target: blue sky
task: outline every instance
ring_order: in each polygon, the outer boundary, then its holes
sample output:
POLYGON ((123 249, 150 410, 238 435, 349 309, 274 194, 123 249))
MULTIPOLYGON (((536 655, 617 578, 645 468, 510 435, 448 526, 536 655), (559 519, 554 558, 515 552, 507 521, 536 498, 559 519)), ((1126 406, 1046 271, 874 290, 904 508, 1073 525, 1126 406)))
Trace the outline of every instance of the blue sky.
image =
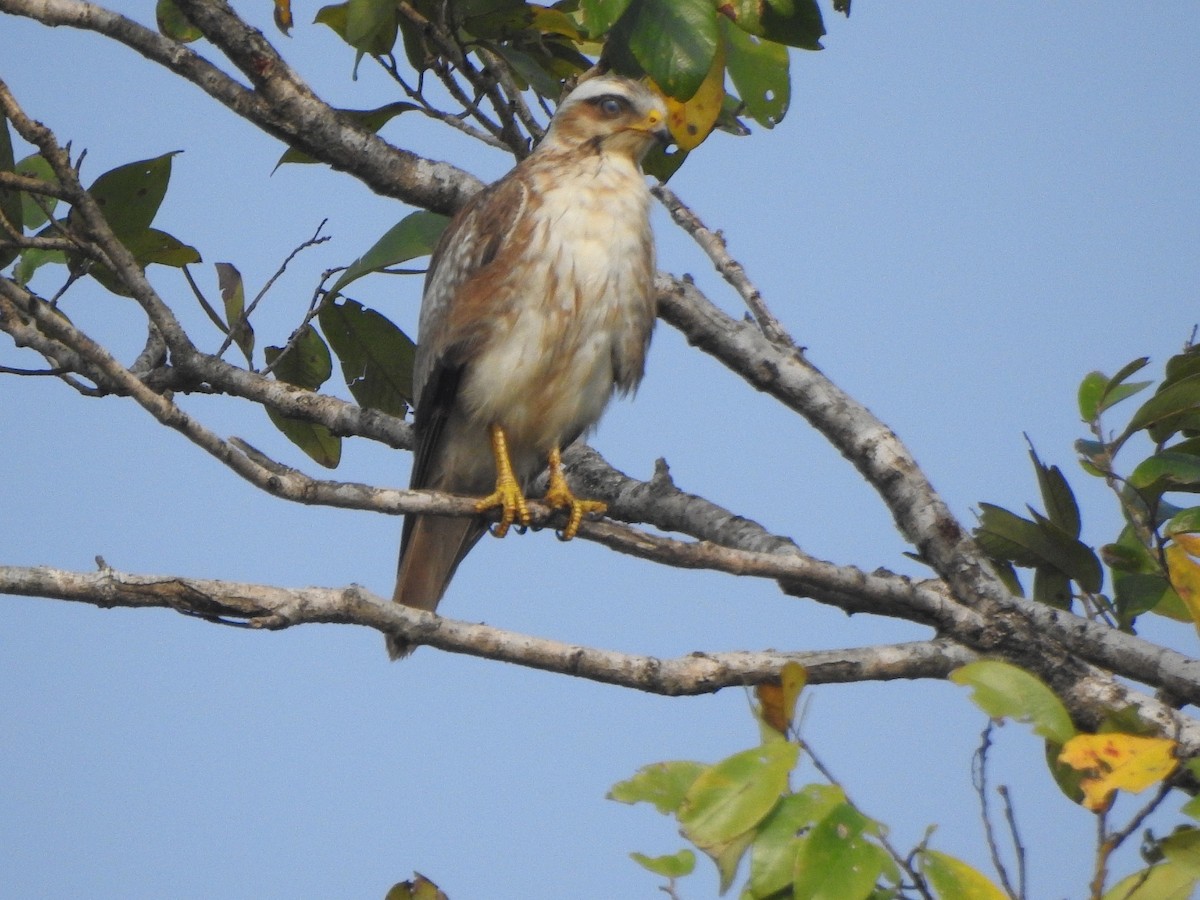
MULTIPOLYGON (((1075 388, 1083 374, 1149 354, 1157 372, 1200 320, 1200 116, 1200 10, 1183 3, 1131 9, 1113 4, 857 3, 849 22, 830 14, 824 53, 793 53, 793 106, 781 127, 741 140, 719 135, 692 156, 671 185, 728 243, 812 360, 896 430, 956 512, 969 521, 979 500, 1017 508, 1037 497, 1022 433, 1076 486, 1091 542, 1115 537, 1119 520, 1103 489, 1074 466, 1075 388)), ((265 635, 212 626, 165 612, 105 611, 55 602, 6 597, 0 608, 0 892, 15 897, 377 897, 416 868, 455 897, 656 897, 656 880, 625 857, 681 847, 668 819, 603 799, 607 788, 642 765, 667 758, 718 759, 756 740, 743 692, 670 700, 424 649, 402 664, 389 664, 377 633, 328 625, 265 635)), ((300 586, 360 583, 382 595, 391 590, 400 522, 362 513, 294 507, 261 495, 125 400, 84 400, 52 381, 4 379, 0 394, 3 563, 91 570, 97 554, 118 569, 300 586)), ((261 306, 259 342, 280 343, 301 316, 322 269, 350 262, 408 210, 321 166, 272 168, 283 148, 192 88, 102 38, 0 17, 0 72, 27 110, 87 154, 85 180, 122 163, 182 148, 158 225, 202 250, 200 279, 216 295, 211 262, 232 261, 255 287, 327 216, 333 241, 301 256, 261 306)), ((841 563, 920 574, 876 497, 818 434, 661 326, 637 400, 614 406, 592 441, 617 467, 642 478, 665 456, 677 483, 794 538, 807 552, 841 563)), ((580 541, 565 546, 546 534, 481 543, 458 573, 443 612, 562 640, 667 657, 700 650, 841 647, 928 636, 905 622, 846 616, 749 580, 655 568, 580 541)), ((961 689, 940 683, 819 687, 809 693, 804 732, 865 811, 887 823, 905 848, 938 822, 934 846, 988 868, 968 768, 984 719, 961 689)), ((1081 896, 1089 873, 1094 822, 1053 788, 1029 730, 1010 724, 999 735, 992 782, 1012 784, 1036 897, 1081 896)), ((369 64, 351 81, 352 54, 298 5, 294 37, 279 37, 261 3, 261 28, 335 106, 372 107, 395 97, 369 64)), ((393 142, 495 179, 508 159, 404 115, 383 132, 393 142)), ((245 404, 195 397, 183 403, 220 433, 240 436, 288 464, 315 469, 245 404)), ((142 339, 129 303, 84 283, 69 294, 72 320, 131 355, 142 339)), ((728 311, 740 310, 703 255, 658 214, 661 267, 691 274, 728 311)), ((338 477, 390 486, 406 485, 409 456, 360 442, 347 446, 338 477)), ((415 325, 419 280, 377 277, 357 284, 352 295, 409 328, 415 325)), ((177 272, 151 272, 200 335, 207 328, 177 272)), ((1193 652, 1194 633, 1150 624, 1144 632, 1193 652)), ((711 896, 716 882, 705 862, 683 896, 711 896)), ((149 22, 150 3, 116 7, 149 22)), ((0 363, 32 363, 7 345, 0 363)))

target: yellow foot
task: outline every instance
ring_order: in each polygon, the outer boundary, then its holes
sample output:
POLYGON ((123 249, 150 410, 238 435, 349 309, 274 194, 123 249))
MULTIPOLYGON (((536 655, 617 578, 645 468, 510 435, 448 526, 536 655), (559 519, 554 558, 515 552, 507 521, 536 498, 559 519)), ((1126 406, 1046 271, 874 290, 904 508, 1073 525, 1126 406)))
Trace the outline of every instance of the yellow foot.
POLYGON ((497 537, 504 537, 512 524, 516 522, 523 527, 527 527, 532 519, 523 493, 516 479, 507 450, 507 439, 501 427, 493 424, 490 428, 491 439, 497 474, 496 488, 493 493, 475 503, 475 510, 482 513, 497 508, 501 508, 501 518, 492 528, 492 534, 497 537))
POLYGON ((549 455, 549 486, 543 501, 553 508, 569 510, 567 525, 556 534, 562 541, 568 541, 576 536, 584 515, 590 513, 604 513, 607 508, 605 502, 593 500, 581 500, 572 493, 563 474, 560 451, 556 447, 549 455))

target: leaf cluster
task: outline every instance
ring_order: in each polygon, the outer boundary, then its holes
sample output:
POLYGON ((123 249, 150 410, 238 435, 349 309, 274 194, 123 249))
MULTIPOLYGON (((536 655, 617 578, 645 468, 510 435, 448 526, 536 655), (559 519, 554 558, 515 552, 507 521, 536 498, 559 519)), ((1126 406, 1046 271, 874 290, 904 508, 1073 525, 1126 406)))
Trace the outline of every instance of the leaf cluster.
POLYGON ((1081 541, 1081 515, 1071 487, 1057 466, 1047 466, 1030 450, 1045 512, 1028 507, 1028 518, 991 504, 982 504, 976 537, 1017 594, 1023 591, 1012 567, 1033 569, 1032 599, 1068 610, 1081 602, 1088 613, 1132 631, 1137 617, 1148 612, 1200 625, 1200 534, 1200 507, 1189 503, 1186 497, 1200 492, 1200 348, 1190 346, 1167 361, 1161 380, 1130 380, 1150 363, 1145 357, 1134 360, 1111 376, 1095 370, 1082 380, 1078 393, 1079 414, 1092 435, 1075 443, 1081 468, 1112 487, 1125 524, 1114 540, 1096 549, 1081 541), (1108 422, 1114 407, 1154 387, 1153 394, 1133 411, 1120 429, 1114 432, 1108 422), (1118 457, 1128 456, 1135 436, 1149 442, 1152 451, 1130 464, 1118 466, 1118 457))
MULTIPOLYGON (((677 821, 682 836, 717 865, 722 895, 734 885, 742 862, 748 859, 748 870, 739 896, 744 900, 798 900, 832 897, 860 900, 915 896, 954 898, 965 896, 1002 897, 986 878, 961 861, 922 846, 901 860, 887 844, 885 827, 854 804, 841 786, 828 780, 791 788, 791 778, 802 757, 803 744, 795 735, 794 708, 805 683, 804 669, 791 662, 782 668, 779 685, 764 685, 756 690, 755 716, 760 726, 761 743, 712 764, 678 760, 650 765, 612 788, 609 798, 627 803, 648 803, 677 821), (991 886, 991 893, 967 893, 981 885, 991 886)), ((634 852, 632 858, 646 869, 673 881, 693 873, 696 853, 687 847, 675 853, 653 857, 634 852)))
MULTIPOLYGON (((367 252, 343 269, 329 290, 320 291, 308 318, 282 346, 267 346, 263 351, 266 367, 277 379, 309 391, 318 390, 332 376, 335 355, 348 390, 360 406, 403 418, 413 404, 412 369, 415 345, 411 338, 381 314, 340 293, 365 274, 393 271, 394 266, 430 254, 448 219, 420 210, 405 217, 378 240, 367 252)), ((225 336, 225 346, 236 345, 252 370, 256 363, 256 338, 242 275, 234 263, 215 263, 221 304, 209 303, 186 268, 202 261, 199 251, 152 225, 168 190, 175 152, 119 166, 100 175, 86 191, 113 232, 142 269, 154 263, 183 270, 204 312, 225 336)), ((0 189, 0 213, 17 239, 5 241, 0 233, 0 267, 13 265, 13 279, 24 286, 45 265, 65 266, 68 277, 58 296, 79 278, 91 277, 115 294, 129 296, 130 290, 92 243, 77 208, 56 198, 57 181, 48 161, 37 153, 15 162, 7 123, 0 119, 0 172, 12 172, 35 182, 28 190, 0 189)), ((288 417, 270 408, 267 415, 282 432, 315 461, 329 468, 339 465, 342 440, 323 424, 288 417)))
MULTIPOLYGON (((598 65, 654 84, 668 103, 670 125, 679 150, 669 156, 656 150, 646 162, 647 170, 665 180, 716 127, 739 136, 748 133, 743 115, 770 129, 783 120, 790 104, 789 48, 820 51, 825 22, 816 0, 565 0, 549 5, 510 0, 349 0, 320 8, 313 22, 327 26, 355 52, 355 68, 365 58, 374 58, 399 79, 396 57, 399 52, 418 78, 417 88, 400 82, 415 103, 398 102, 378 110, 345 111, 375 131, 393 115, 417 109, 435 115, 419 86, 426 72, 434 72, 466 107, 457 117, 474 119, 511 147, 518 102, 511 90, 496 92, 497 83, 532 93, 541 103, 556 103, 566 86, 598 65), (486 97, 499 121, 494 128, 478 106, 486 97)), ((171 0, 158 0, 157 21, 164 34, 185 43, 201 36, 171 0)), ((293 27, 289 0, 276 0, 276 22, 285 33, 293 27)), ((849 15, 849 3, 836 2, 833 10, 849 15)), ((526 121, 531 138, 537 139, 537 125, 526 121)))
MULTIPOLYGON (((952 681, 972 689, 972 699, 994 720, 1014 719, 1032 725, 1034 732, 1045 739, 1047 764, 1058 786, 1069 799, 1101 817, 1101 836, 1097 852, 1104 862, 1132 830, 1128 828, 1110 834, 1104 818, 1111 811, 1119 791, 1135 795, 1157 785, 1161 790, 1145 811, 1149 811, 1166 796, 1165 786, 1179 769, 1186 769, 1193 779, 1200 771, 1200 758, 1180 763, 1176 741, 1144 734, 1145 727, 1133 709, 1113 713, 1096 733, 1080 733, 1073 725, 1067 709, 1047 685, 1031 673, 999 660, 984 660, 963 666, 950 676, 952 681)), ((1186 824, 1160 840, 1147 833, 1142 852, 1149 866, 1128 876, 1103 894, 1104 900, 1142 900, 1170 896, 1190 896, 1200 882, 1200 828, 1186 824)), ((1182 806, 1182 814, 1200 820, 1200 799, 1192 798, 1182 806)), ((1133 821, 1140 821, 1142 814, 1136 813, 1133 821)), ((1097 897, 1103 885, 1095 885, 1097 897)))
MULTIPOLYGON (((16 261, 12 276, 18 284, 27 284, 39 267, 50 263, 65 264, 73 279, 90 275, 111 292, 129 297, 129 289, 93 248, 79 211, 69 206, 64 213, 57 195, 58 183, 48 160, 36 153, 15 162, 8 123, 0 117, 0 171, 24 176, 32 186, 19 190, 0 188, 0 211, 8 227, 0 235, 0 269, 16 261)), ((197 249, 152 226, 166 192, 176 151, 114 168, 98 176, 87 191, 114 234, 143 268, 152 264, 180 268, 202 260, 197 249)))

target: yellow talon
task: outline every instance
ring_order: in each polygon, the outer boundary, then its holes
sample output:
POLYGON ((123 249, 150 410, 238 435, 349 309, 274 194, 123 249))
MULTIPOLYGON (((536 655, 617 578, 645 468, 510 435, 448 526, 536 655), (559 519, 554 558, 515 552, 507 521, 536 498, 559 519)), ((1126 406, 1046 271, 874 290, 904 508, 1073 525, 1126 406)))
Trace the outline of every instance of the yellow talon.
POLYGON ((501 511, 501 518, 491 531, 495 537, 504 537, 512 524, 516 522, 527 527, 532 519, 525 498, 514 473, 507 449, 507 440, 503 430, 499 425, 492 424, 490 428, 491 441, 497 472, 496 489, 489 495, 476 502, 475 507, 477 512, 485 512, 498 507, 501 511))
POLYGON ((576 536, 584 515, 588 513, 604 513, 607 508, 605 502, 594 500, 582 500, 576 497, 570 489, 562 470, 561 455, 559 449, 555 448, 549 453, 549 487, 542 501, 551 507, 569 510, 568 523, 557 535, 564 541, 570 540, 576 536))

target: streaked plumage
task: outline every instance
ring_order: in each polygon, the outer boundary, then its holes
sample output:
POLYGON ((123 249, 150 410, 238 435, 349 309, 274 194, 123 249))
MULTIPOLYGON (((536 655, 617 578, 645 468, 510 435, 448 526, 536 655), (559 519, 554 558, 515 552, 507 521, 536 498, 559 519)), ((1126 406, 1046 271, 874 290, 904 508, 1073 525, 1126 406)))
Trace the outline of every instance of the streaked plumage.
MULTIPOLYGON (((667 135, 662 101, 638 83, 607 74, 584 82, 562 102, 540 146, 505 177, 474 197, 451 222, 433 254, 422 303, 414 378, 417 440, 411 486, 469 495, 488 495, 497 484, 501 453, 494 453, 497 428, 506 446, 518 492, 506 491, 501 535, 513 519, 521 521, 524 490, 560 451, 596 423, 614 393, 632 391, 641 379, 654 319, 654 248, 648 218, 650 200, 639 162, 652 142, 667 135)), ((409 515, 404 523, 395 601, 427 610, 435 609, 459 563, 484 532, 485 520, 409 515)), ((572 509, 573 520, 603 504, 576 501, 559 478, 550 502, 572 509)), ((389 639, 392 657, 403 655, 411 648, 389 639)), ((502 498, 494 494, 481 504, 500 507, 502 498)))

